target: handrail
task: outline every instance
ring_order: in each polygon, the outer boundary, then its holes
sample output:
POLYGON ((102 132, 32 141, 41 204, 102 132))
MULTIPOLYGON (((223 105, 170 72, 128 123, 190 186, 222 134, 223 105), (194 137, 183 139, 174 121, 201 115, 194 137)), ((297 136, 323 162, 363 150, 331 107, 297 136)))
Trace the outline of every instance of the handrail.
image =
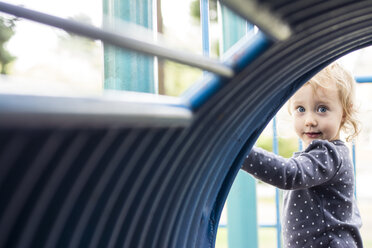
POLYGON ((356 82, 359 83, 371 83, 372 81, 372 76, 356 76, 355 79, 356 82))
POLYGON ((103 96, 79 97, 71 97, 53 96, 8 94, 0 93, 0 126, 15 126, 19 125, 24 126, 62 126, 71 125, 76 126, 105 127, 109 126, 122 127, 134 126, 149 127, 186 127, 191 124, 193 115, 191 110, 179 100, 179 98, 140 93, 128 92, 106 92, 103 96))

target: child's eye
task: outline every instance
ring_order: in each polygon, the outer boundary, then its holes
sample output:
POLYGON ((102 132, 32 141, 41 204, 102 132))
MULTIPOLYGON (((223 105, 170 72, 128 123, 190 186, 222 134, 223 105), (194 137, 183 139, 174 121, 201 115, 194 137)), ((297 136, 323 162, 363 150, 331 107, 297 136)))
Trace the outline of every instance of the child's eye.
POLYGON ((319 107, 318 108, 318 112, 324 113, 325 112, 328 110, 327 107, 321 106, 319 107))
POLYGON ((300 106, 295 109, 299 112, 305 112, 305 108, 301 106, 300 106))

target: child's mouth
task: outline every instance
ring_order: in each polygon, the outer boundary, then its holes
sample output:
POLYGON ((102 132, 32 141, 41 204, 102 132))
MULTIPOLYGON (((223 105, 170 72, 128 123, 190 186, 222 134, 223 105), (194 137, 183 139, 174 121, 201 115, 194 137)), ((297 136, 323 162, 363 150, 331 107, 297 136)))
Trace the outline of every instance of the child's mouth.
POLYGON ((310 138, 317 138, 321 136, 321 132, 307 132, 304 134, 310 138))

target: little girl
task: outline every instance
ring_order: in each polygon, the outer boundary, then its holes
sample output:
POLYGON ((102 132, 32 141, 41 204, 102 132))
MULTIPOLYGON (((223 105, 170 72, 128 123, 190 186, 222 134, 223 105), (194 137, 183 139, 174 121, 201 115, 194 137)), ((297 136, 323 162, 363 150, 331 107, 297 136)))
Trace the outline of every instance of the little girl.
POLYGON ((292 158, 286 159, 258 148, 253 148, 245 160, 242 169, 265 182, 285 190, 284 195, 283 234, 285 247, 311 247, 315 248, 324 247, 363 247, 360 232, 361 220, 354 196, 354 172, 348 149, 344 142, 340 140, 340 130, 351 131, 347 142, 358 134, 358 125, 355 117, 354 90, 354 81, 351 75, 338 64, 333 63, 319 73, 296 92, 289 102, 289 108, 294 120, 294 129, 306 147, 304 151, 295 153, 292 158))

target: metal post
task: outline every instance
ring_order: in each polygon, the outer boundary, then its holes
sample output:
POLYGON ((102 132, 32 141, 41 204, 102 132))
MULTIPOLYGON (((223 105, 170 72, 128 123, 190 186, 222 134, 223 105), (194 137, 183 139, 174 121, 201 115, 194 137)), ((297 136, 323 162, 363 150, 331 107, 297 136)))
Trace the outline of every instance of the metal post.
MULTIPOLYGON (((276 213, 276 221, 277 241, 277 248, 281 248, 281 230, 280 213, 279 198, 280 192, 278 188, 276 188, 275 193, 276 213)), ((277 131, 276 116, 273 119, 273 151, 275 154, 279 154, 279 150, 278 139, 277 131)))
MULTIPOLYGON (((258 247, 258 231, 257 218, 256 195, 256 180, 245 172, 239 172, 233 184, 228 196, 228 202, 227 206, 228 210, 228 243, 229 247, 234 248, 258 247)), ((224 6, 220 5, 219 8, 220 20, 223 35, 221 43, 221 54, 224 52, 246 34, 247 30, 247 22, 236 15, 224 6)))
POLYGON ((202 36, 202 41, 203 55, 208 56, 209 56, 210 50, 209 28, 209 0, 200 0, 200 12, 201 16, 202 36))
MULTIPOLYGON (((354 181, 356 182, 356 154, 355 141, 353 138, 352 143, 352 159, 354 171, 354 181)), ((357 198, 357 192, 356 183, 355 184, 354 192, 355 198, 357 198)))
POLYGON ((255 179, 246 173, 242 172, 239 172, 233 184, 228 196, 227 210, 228 210, 227 224, 228 236, 228 247, 233 248, 245 248, 247 247, 258 248, 258 233, 257 218, 256 195, 256 183, 255 179))
MULTIPOLYGON (((106 89, 125 90, 155 93, 154 66, 154 58, 134 52, 113 47, 114 46, 104 45, 104 88, 106 89)), ((115 25, 120 20, 138 24, 147 28, 152 29, 153 25, 153 0, 103 0, 103 6, 104 18, 112 28, 121 28, 115 25)))

